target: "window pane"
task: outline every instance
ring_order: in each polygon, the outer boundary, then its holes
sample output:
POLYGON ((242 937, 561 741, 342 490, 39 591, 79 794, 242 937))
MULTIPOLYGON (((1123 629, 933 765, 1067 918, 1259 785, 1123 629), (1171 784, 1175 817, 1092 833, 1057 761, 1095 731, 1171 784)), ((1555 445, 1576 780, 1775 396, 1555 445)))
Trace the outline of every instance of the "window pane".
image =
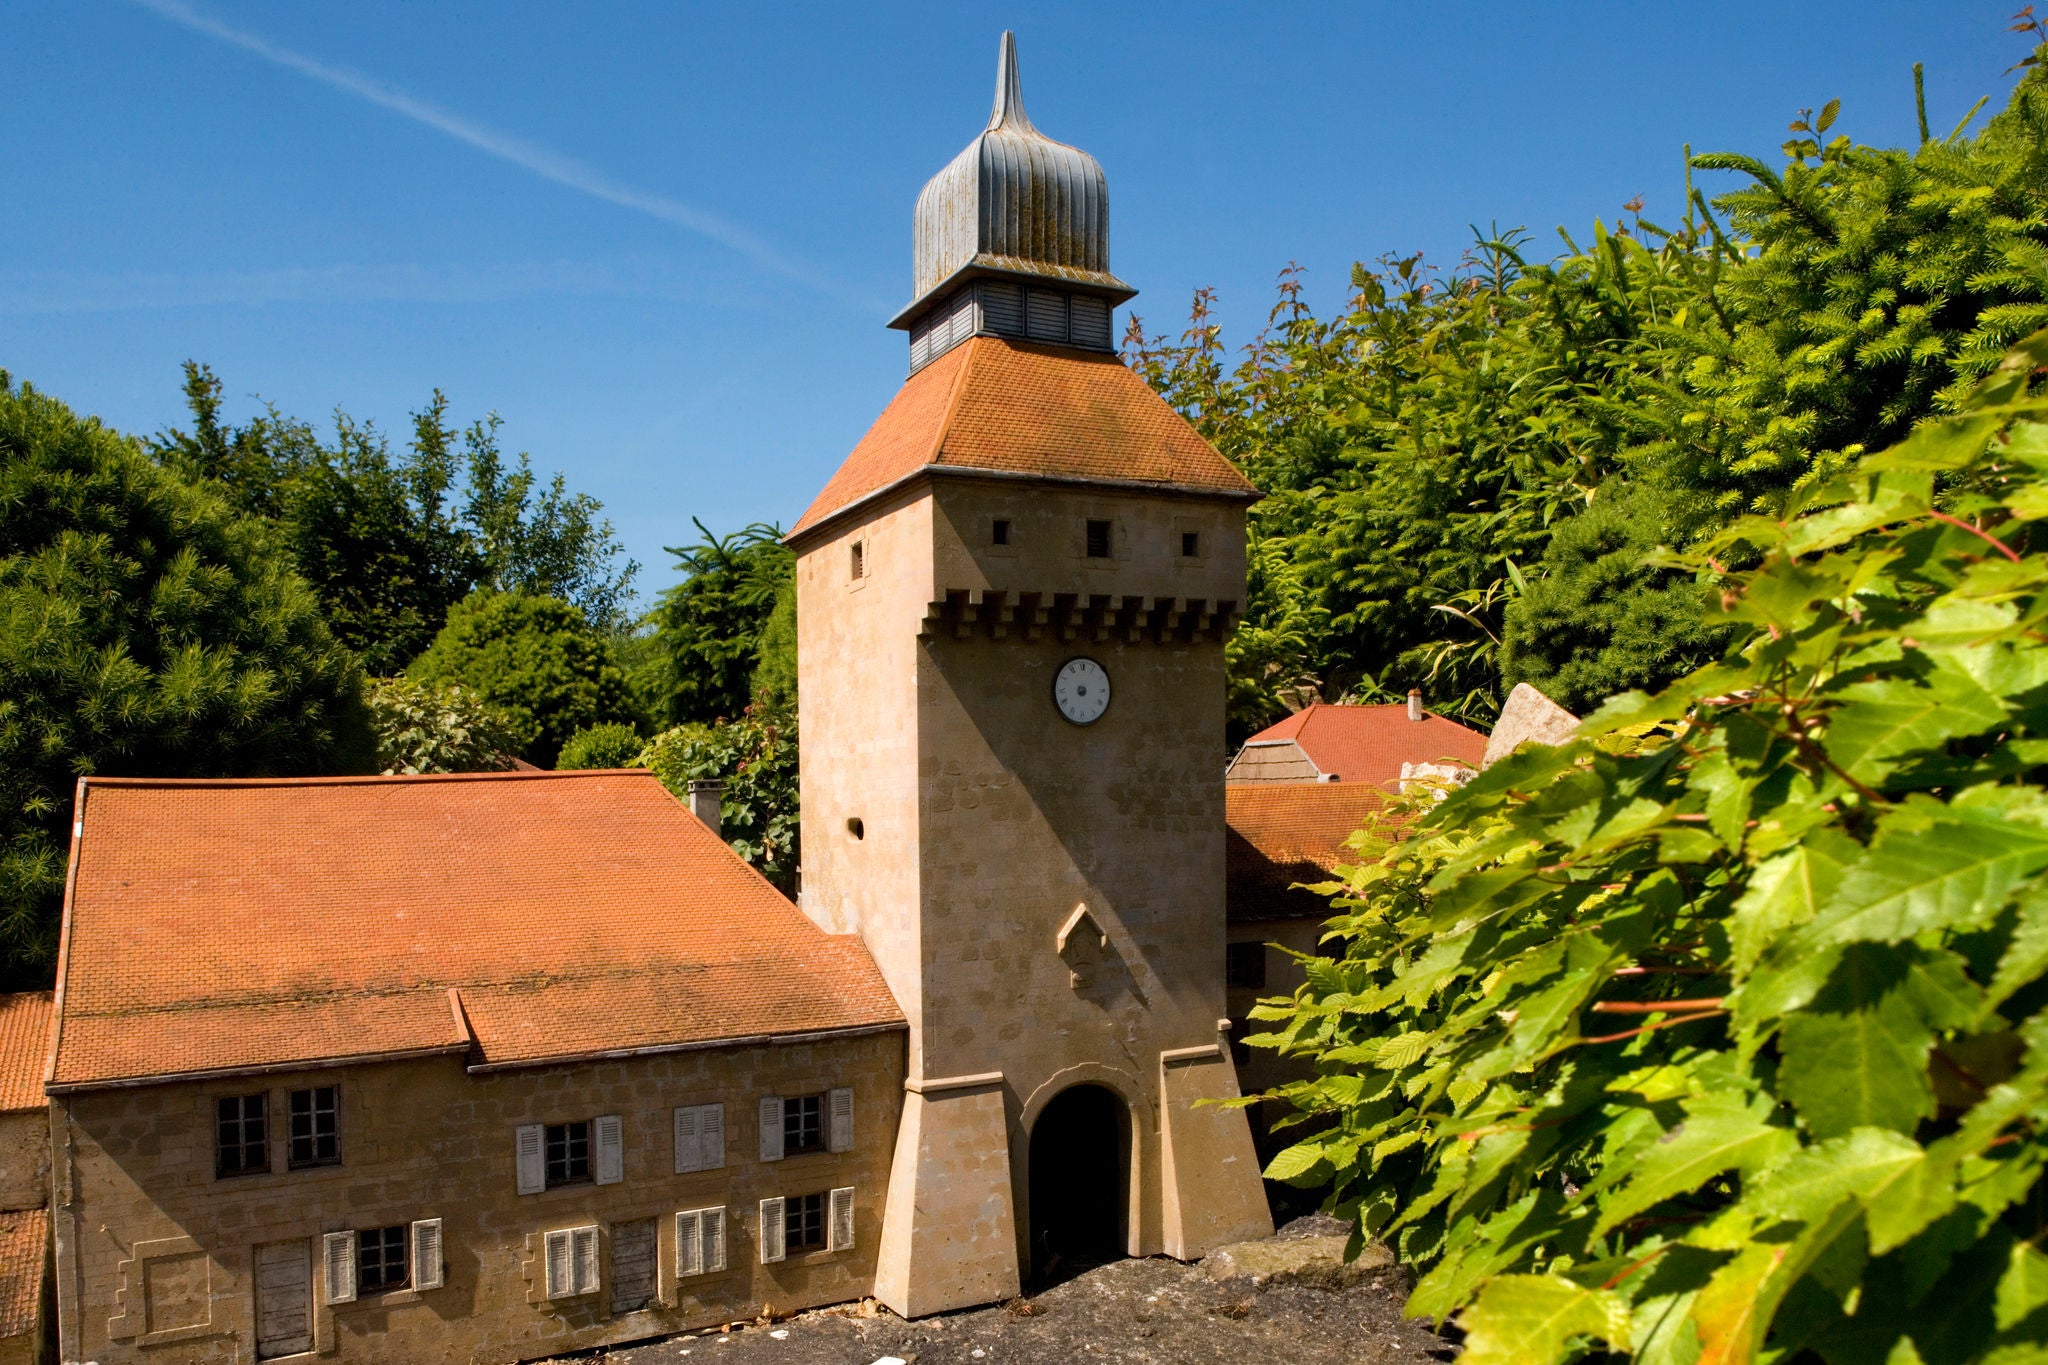
POLYGON ((408 1228, 404 1224, 392 1227, 365 1230, 358 1232, 358 1292, 363 1294, 383 1292, 405 1286, 408 1281, 408 1228))
POLYGON ((808 1250, 822 1248, 825 1244, 825 1194, 818 1194, 787 1197, 785 1204, 785 1242, 787 1251, 808 1250))
POLYGON ((329 1086, 290 1092, 290 1166, 297 1167, 333 1164, 339 1161, 338 1134, 338 1092, 336 1087, 329 1086))
POLYGON ((217 1100, 217 1175, 225 1176, 264 1171, 267 1167, 266 1094, 225 1097, 217 1100))
POLYGON ((547 1126, 545 1132, 546 1160, 546 1184, 550 1187, 590 1180, 590 1121, 581 1121, 547 1126))
POLYGON ((822 1150, 824 1133, 823 1126, 824 1098, 821 1094, 785 1099, 783 1108, 784 1120, 784 1155, 822 1150))

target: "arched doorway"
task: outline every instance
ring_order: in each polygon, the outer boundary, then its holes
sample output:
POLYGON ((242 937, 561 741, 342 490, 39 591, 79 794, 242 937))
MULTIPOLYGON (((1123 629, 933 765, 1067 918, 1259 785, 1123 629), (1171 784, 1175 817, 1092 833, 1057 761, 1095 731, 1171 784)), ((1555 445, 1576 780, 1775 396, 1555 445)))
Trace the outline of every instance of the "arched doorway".
POLYGON ((1122 1098, 1102 1085, 1078 1084, 1058 1094, 1044 1107, 1032 1129, 1029 1148, 1029 1217, 1032 1279, 1041 1285, 1062 1280, 1093 1266, 1124 1257, 1127 1249, 1126 1226, 1129 1116, 1122 1098))

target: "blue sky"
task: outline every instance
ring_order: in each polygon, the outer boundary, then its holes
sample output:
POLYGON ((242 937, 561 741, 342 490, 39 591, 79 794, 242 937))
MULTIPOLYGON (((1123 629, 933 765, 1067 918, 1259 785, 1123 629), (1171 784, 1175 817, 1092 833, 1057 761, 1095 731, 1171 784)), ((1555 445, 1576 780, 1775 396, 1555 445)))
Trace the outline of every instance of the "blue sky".
POLYGON ((85 0, 14 8, 0 55, 0 114, 12 173, 0 216, 0 366, 121 428, 144 434, 180 420, 179 363, 196 357, 220 372, 238 419, 264 399, 313 420, 340 406, 397 434, 438 384, 463 420, 497 410, 507 445, 602 499, 652 591, 674 579, 664 547, 760 519, 789 525, 903 380, 908 343, 881 323, 909 297, 911 207, 918 188, 986 121, 1000 29, 1017 29, 1027 105, 1042 130, 1096 154, 1110 177, 1113 268, 1142 291, 1134 306, 1155 330, 1181 324, 1193 288, 1216 286, 1233 343, 1263 320, 1278 269, 1299 260, 1318 308, 1339 302, 1349 262, 1396 250, 1454 262, 1475 223, 1581 230, 1640 193, 1653 220, 1678 215, 1682 145, 1772 156, 1796 110, 1842 99, 1841 130, 1866 143, 1912 139, 1911 63, 1925 62, 1931 121, 1944 133, 1984 94, 2001 103, 2024 44, 2003 30, 2014 0, 1921 3, 1013 5, 262 4, 224 0, 85 0))

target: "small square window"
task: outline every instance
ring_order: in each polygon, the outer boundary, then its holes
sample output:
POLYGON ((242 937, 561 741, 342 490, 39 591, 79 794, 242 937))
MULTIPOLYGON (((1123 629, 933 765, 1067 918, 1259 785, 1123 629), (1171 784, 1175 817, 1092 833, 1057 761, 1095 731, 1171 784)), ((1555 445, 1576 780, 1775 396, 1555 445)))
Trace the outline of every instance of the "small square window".
POLYGON ((404 1288, 409 1281, 407 1247, 409 1228, 405 1225, 358 1231, 357 1275, 359 1295, 371 1295, 404 1288))
POLYGON ((219 1178, 268 1171, 267 1120, 267 1094, 224 1097, 217 1100, 217 1149, 216 1172, 219 1178))
POLYGON ((785 1156, 826 1150, 824 1122, 824 1096, 819 1094, 784 1099, 783 1103, 784 1149, 785 1156))
POLYGON ((859 581, 865 577, 865 548, 864 541, 854 541, 850 548, 850 580, 859 581))
POLYGON ((1265 943, 1233 943, 1226 946, 1226 984, 1233 987, 1263 989, 1267 982, 1267 957, 1265 943))
POLYGON ((1190 559, 1199 557, 1200 536, 1198 532, 1183 532, 1180 537, 1181 545, 1181 557, 1190 559))
POLYGON ((1111 521, 1090 519, 1086 523, 1086 556, 1090 558, 1109 558, 1111 554, 1111 521))
POLYGON ((290 1141, 289 1167, 294 1168, 339 1164, 338 1121, 338 1092, 336 1086, 290 1091, 289 1101, 290 1141))
POLYGON ((590 1121, 579 1121, 547 1125, 545 1129, 545 1181, 547 1189, 591 1181, 590 1146, 590 1121))
POLYGON ((1006 546, 1010 545, 1011 525, 1010 520, 997 518, 992 521, 992 544, 996 546, 1006 546))
POLYGON ((785 1248, 787 1252, 819 1250, 826 1246, 826 1195, 821 1193, 787 1197, 785 1203, 785 1248))

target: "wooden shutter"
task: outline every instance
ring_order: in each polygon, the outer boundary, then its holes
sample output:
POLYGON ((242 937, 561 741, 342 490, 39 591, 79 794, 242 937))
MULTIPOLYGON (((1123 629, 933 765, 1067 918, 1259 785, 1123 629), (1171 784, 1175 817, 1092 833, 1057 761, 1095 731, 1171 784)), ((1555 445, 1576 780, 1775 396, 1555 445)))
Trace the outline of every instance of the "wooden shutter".
POLYGON ((412 1287, 417 1290, 441 1289, 443 1282, 442 1222, 439 1218, 414 1221, 411 1226, 412 1287))
POLYGON ((696 1275, 704 1272, 702 1252, 702 1211, 685 1211, 676 1213, 674 1220, 675 1255, 676 1275, 680 1278, 696 1275))
POLYGON ((853 1092, 851 1088, 840 1088, 829 1091, 829 1150, 836 1153, 851 1151, 854 1145, 854 1115, 853 1092))
POLYGON ((759 1206, 760 1258, 763 1264, 782 1262, 786 1255, 785 1199, 777 1197, 761 1200, 759 1206))
POLYGON ((620 1115, 599 1116, 594 1122, 595 1140, 594 1183, 601 1185, 620 1183, 623 1179, 623 1127, 620 1115))
POLYGON ((552 1301, 570 1297, 574 1292, 574 1278, 572 1262, 571 1235, 568 1230, 546 1232, 544 1242, 545 1290, 547 1298, 552 1301))
POLYGON ((828 1250, 838 1252, 852 1249, 854 1244, 854 1230, 855 1192, 853 1187, 831 1189, 829 1199, 828 1250))
POLYGON ((759 1101, 759 1159, 763 1161, 780 1161, 784 1156, 783 1102, 779 1096, 767 1096, 759 1101))
POLYGON ((356 1237, 353 1231, 323 1234, 325 1300, 331 1305, 353 1302, 357 1296, 357 1281, 355 1261, 356 1237))
POLYGON ((600 1245, 599 1230, 595 1225, 571 1230, 572 1257, 574 1266, 574 1293, 581 1295, 597 1293, 600 1285, 599 1264, 600 1245))
POLYGON ((674 1173, 694 1172, 702 1169, 702 1145, 700 1141, 701 1106, 681 1106, 674 1109, 673 1122, 674 1173))
POLYGON ((538 1124, 519 1125, 516 1131, 517 1192, 522 1195, 542 1192, 545 1188, 545 1168, 544 1127, 538 1124))
POLYGON ((699 1140, 701 1156, 699 1169, 706 1170, 724 1169, 726 1162, 725 1140, 723 1128, 723 1103, 699 1106, 699 1140))
POLYGON ((721 1208, 699 1210, 702 1230, 702 1266, 706 1273, 724 1272, 727 1268, 725 1225, 725 1209, 721 1208))

